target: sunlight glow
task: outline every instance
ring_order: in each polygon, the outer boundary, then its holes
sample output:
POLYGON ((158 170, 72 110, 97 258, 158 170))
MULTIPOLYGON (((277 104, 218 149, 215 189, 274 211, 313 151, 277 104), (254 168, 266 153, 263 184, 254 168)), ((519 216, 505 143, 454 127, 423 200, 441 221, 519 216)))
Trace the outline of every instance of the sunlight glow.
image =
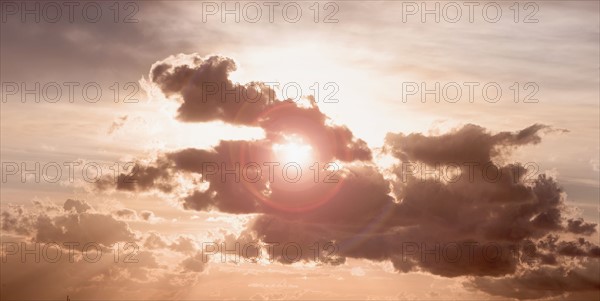
POLYGON ((308 163, 312 157, 312 147, 299 141, 293 141, 283 144, 273 144, 273 150, 275 155, 277 159, 286 162, 294 162, 299 164, 303 164, 308 163))

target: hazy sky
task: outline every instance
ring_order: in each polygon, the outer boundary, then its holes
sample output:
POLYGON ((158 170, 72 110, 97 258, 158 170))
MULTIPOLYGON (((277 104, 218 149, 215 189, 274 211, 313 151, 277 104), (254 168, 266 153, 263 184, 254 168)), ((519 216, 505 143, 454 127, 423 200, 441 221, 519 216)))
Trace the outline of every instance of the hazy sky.
POLYGON ((600 6, 598 1, 455 1, 343 1, 249 2, 227 1, 62 2, 2 1, 0 27, 1 125, 2 299, 160 299, 507 299, 597 299, 600 294, 599 202, 600 196, 600 6), (297 182, 280 172, 288 162, 296 162, 302 173, 297 182), (44 247, 53 242, 62 246, 62 258, 49 260, 44 247), (256 263, 243 248, 252 242, 264 248, 256 263), (267 162, 278 163, 275 179, 269 178, 267 162), (71 263, 65 243, 77 242, 71 263), (263 169, 255 182, 247 178, 256 172, 254 163, 263 169), (100 251, 81 252, 89 242, 100 251), (96 263, 84 256, 102 254, 96 263), (495 250, 504 256, 488 259, 495 250), (463 255, 450 260, 457 248, 463 255))

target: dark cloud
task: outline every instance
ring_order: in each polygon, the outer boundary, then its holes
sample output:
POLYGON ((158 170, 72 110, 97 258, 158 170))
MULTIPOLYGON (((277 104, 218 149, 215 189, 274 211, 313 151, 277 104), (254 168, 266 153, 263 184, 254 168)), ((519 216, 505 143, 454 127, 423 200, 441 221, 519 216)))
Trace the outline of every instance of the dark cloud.
POLYGON ((244 85, 232 82, 229 78, 230 73, 236 70, 236 64, 231 58, 216 56, 203 58, 195 54, 189 55, 180 54, 154 64, 150 71, 150 80, 157 85, 166 96, 177 98, 181 104, 178 110, 178 119, 189 122, 223 121, 229 123, 263 127, 272 140, 280 139, 281 135, 299 134, 309 143, 323 146, 319 154, 323 160, 335 158, 345 161, 362 160, 371 160, 371 152, 364 141, 353 137, 352 133, 347 127, 329 125, 327 116, 321 112, 312 97, 308 97, 309 106, 302 106, 290 99, 284 100, 277 99, 274 90, 264 82, 252 82, 244 85))
POLYGON ((180 264, 184 271, 185 272, 196 272, 196 273, 204 271, 207 265, 202 256, 204 255, 200 252, 198 252, 194 255, 189 257, 184 260, 180 264))
POLYGON ((91 209, 91 206, 84 201, 79 200, 67 199, 67 201, 65 202, 63 207, 65 211, 69 211, 73 209, 78 213, 82 213, 87 211, 87 210, 91 209))
POLYGON ((133 219, 137 217, 137 214, 135 210, 124 208, 125 209, 121 209, 114 212, 115 215, 121 218, 132 219, 133 219))
POLYGON ((197 122, 219 120, 231 123, 242 124, 256 124, 261 113, 274 99, 274 91, 261 83, 251 83, 247 85, 236 84, 229 80, 229 74, 237 68, 234 61, 228 57, 212 56, 205 59, 196 55, 179 55, 153 65, 150 74, 150 80, 158 85, 166 96, 176 95, 181 98, 182 103, 178 110, 178 118, 184 121, 192 121, 197 122), (189 64, 182 64, 181 60, 186 60, 189 64))
POLYGON ((150 220, 155 216, 153 212, 145 210, 140 212, 140 216, 141 216, 143 220, 148 221, 150 220))
POLYGON ((580 219, 569 219, 568 222, 568 230, 573 233, 575 234, 579 234, 590 235, 596 232, 596 230, 597 224, 584 222, 583 219, 579 218, 580 219))
POLYGON ((153 188, 159 189, 164 192, 169 192, 173 189, 169 181, 171 178, 170 169, 167 162, 158 161, 152 166, 145 165, 137 162, 128 173, 123 173, 118 175, 117 180, 109 176, 103 176, 95 183, 95 187, 101 190, 105 190, 113 187, 119 190, 128 191, 138 191, 153 188))
POLYGON ((590 261, 581 266, 571 267, 549 267, 547 266, 536 269, 530 269, 522 271, 516 275, 502 278, 478 278, 474 279, 470 286, 489 293, 495 295, 507 298, 528 299, 533 299, 557 297, 564 300, 596 300, 600 289, 600 283, 598 280, 598 271, 600 268, 597 261, 590 261), (570 297, 566 292, 570 292, 574 297, 570 297))
POLYGON ((438 136, 426 136, 422 134, 399 134, 389 133, 386 137, 387 149, 396 157, 404 161, 420 161, 431 165, 435 164, 477 162, 481 164, 491 161, 492 157, 499 155, 501 151, 512 147, 529 144, 538 144, 541 140, 539 132, 550 127, 544 125, 536 124, 514 133, 508 132, 502 132, 495 134, 488 133, 485 128, 473 124, 469 124, 452 132, 438 136))
POLYGON ((112 215, 92 212, 87 212, 91 207, 84 201, 68 199, 63 206, 65 211, 53 214, 48 214, 44 211, 38 212, 29 212, 17 207, 2 213, 2 223, 4 231, 25 235, 31 235, 34 242, 39 242, 46 243, 53 242, 57 243, 70 242, 82 242, 87 243, 92 242, 100 244, 106 247, 118 242, 125 241, 131 242, 137 240, 135 234, 131 231, 126 223, 115 219, 112 215))
POLYGON ((67 295, 77 298, 92 299, 137 298, 135 297, 170 299, 190 286, 198 280, 192 275, 181 272, 200 271, 203 262, 187 262, 186 259, 195 253, 194 245, 190 238, 178 237, 169 245, 158 233, 150 232, 146 237, 143 245, 125 222, 118 220, 114 217, 130 216, 135 211, 127 209, 119 210, 110 215, 97 212, 83 200, 67 200, 63 205, 64 210, 57 211, 58 206, 35 202, 33 208, 26 208, 22 206, 10 206, 2 212, 2 267, 1 271, 2 285, 0 296, 1 300, 36 300, 46 298, 60 299, 67 295), (168 248, 181 253, 185 264, 177 265, 178 259, 174 260, 172 266, 159 263, 161 251, 168 248), (34 280, 36 289, 30 289, 34 280))
MULTIPOLYGON (((163 299, 173 298, 174 294, 182 292, 196 280, 178 271, 171 271, 163 265, 159 264, 157 254, 139 248, 134 253, 126 252, 121 255, 116 263, 111 249, 96 261, 82 259, 82 246, 87 242, 79 241, 80 246, 73 248, 73 255, 71 259, 66 248, 62 249, 62 255, 56 260, 41 259, 38 263, 34 260, 33 254, 23 261, 19 254, 3 256, 1 273, 2 281, 2 289, 0 293, 1 300, 37 300, 46 298, 64 299, 66 294, 72 298, 91 299, 99 298, 104 299, 118 299, 122 298, 133 299, 141 296, 146 299, 158 298, 163 299), (130 262, 125 262, 126 254, 133 254, 130 262), (33 280, 37 289, 31 289, 33 280)), ((3 243, 14 243, 29 250, 35 250, 37 246, 33 242, 21 241, 10 241, 3 237, 3 243)), ((48 257, 55 256, 51 247, 48 257)), ((92 250, 91 259, 95 256, 92 250)), ((37 248, 43 249, 39 244, 37 248)))
MULTIPOLYGON (((473 285, 492 294, 532 298, 597 289, 600 279, 582 277, 571 265, 589 261, 598 262, 598 247, 582 238, 570 241, 558 237, 572 234, 589 235, 594 233, 596 225, 565 217, 566 195, 555 179, 545 175, 529 176, 527 166, 516 163, 502 164, 514 148, 541 143, 541 133, 557 131, 546 125, 536 124, 519 131, 493 133, 480 126, 469 124, 442 135, 388 133, 383 150, 399 160, 389 173, 382 171, 372 160, 371 150, 346 127, 332 125, 310 97, 307 105, 274 98, 262 83, 236 84, 228 78, 236 67, 232 59, 216 56, 202 58, 196 55, 179 55, 154 64, 149 77, 166 95, 179 101, 178 119, 189 122, 220 121, 259 127, 265 130, 266 138, 252 141, 222 141, 211 149, 186 149, 160 154, 156 162, 140 169, 136 183, 129 185, 117 184, 115 189, 134 191, 158 190, 166 193, 179 187, 174 178, 181 175, 190 179, 196 187, 179 199, 184 209, 200 211, 214 210, 234 214, 257 214, 239 236, 226 235, 224 243, 258 243, 271 246, 270 259, 284 264, 313 261, 332 265, 343 264, 347 257, 390 262, 398 272, 422 271, 446 277, 473 276, 473 285), (297 182, 285 181, 280 169, 273 174, 266 164, 276 163, 273 145, 281 142, 291 135, 298 135, 315 148, 315 161, 322 162, 343 161, 335 170, 335 181, 324 181, 332 170, 314 170, 306 166, 309 176, 297 182), (421 173, 407 172, 406 164, 422 164, 429 169, 455 167, 451 179, 438 176, 439 171, 421 173), (510 292, 496 292, 487 286, 492 282, 522 281, 527 288, 510 292), (557 278, 560 271, 574 276, 570 281, 540 283, 543 275, 557 278), (266 92, 255 103, 246 98, 229 99, 259 91, 266 92), (537 288, 553 287, 558 293, 548 295, 536 293, 537 288), (213 82, 224 90, 206 90, 213 82)), ((204 269, 196 253, 181 263, 182 269, 199 272, 204 269)), ((193 248, 184 248, 184 240, 169 245, 174 250, 185 249, 186 254, 192 254, 193 248)), ((165 246, 154 238, 149 244, 165 246)))
POLYGON ((2 211, 2 230, 6 232, 11 232, 20 235, 29 235, 32 230, 34 222, 34 217, 30 216, 31 215, 25 213, 23 206, 9 205, 7 210, 2 211))

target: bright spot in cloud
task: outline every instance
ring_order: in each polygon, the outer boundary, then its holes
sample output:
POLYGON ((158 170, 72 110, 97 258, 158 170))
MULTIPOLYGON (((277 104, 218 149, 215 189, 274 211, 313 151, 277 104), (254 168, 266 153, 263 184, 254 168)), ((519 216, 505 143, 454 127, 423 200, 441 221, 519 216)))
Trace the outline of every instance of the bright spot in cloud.
POLYGON ((309 145, 304 143, 299 140, 295 140, 282 144, 273 144, 273 150, 275 155, 277 159, 283 162, 294 162, 300 164, 307 163, 311 160, 312 156, 312 147, 309 145))

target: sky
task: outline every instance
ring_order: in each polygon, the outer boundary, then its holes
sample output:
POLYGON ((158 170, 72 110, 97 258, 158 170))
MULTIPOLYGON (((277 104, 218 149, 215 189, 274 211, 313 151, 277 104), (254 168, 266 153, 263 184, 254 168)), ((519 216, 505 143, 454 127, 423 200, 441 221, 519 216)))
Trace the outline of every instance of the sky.
POLYGON ((414 1, 72 1, 68 2, 2 1, 0 8, 1 147, 2 175, 0 197, 1 295, 2 300, 92 300, 339 299, 444 300, 597 300, 600 296, 600 167, 600 6, 598 1, 414 1))

